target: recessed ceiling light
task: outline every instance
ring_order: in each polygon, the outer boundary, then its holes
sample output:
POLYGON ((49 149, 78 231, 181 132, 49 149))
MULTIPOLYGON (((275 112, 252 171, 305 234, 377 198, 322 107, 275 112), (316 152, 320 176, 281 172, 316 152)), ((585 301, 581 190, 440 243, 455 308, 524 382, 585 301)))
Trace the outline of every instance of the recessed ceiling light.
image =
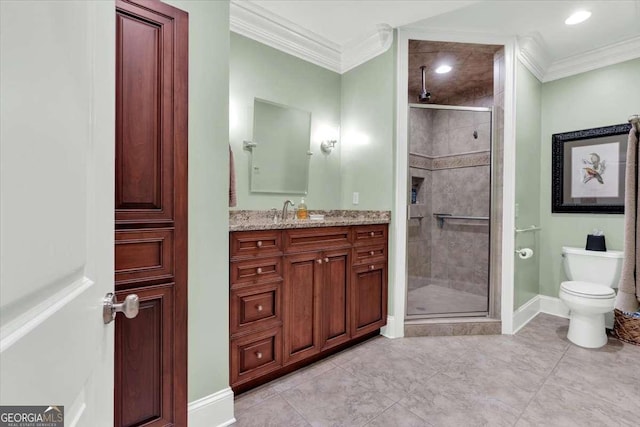
POLYGON ((437 68, 436 68, 435 72, 439 74, 442 74, 450 72, 452 69, 452 67, 448 65, 442 65, 437 68))
POLYGON ((590 18, 592 12, 588 11, 582 10, 574 13, 565 20, 565 24, 568 25, 575 25, 583 22, 590 18))

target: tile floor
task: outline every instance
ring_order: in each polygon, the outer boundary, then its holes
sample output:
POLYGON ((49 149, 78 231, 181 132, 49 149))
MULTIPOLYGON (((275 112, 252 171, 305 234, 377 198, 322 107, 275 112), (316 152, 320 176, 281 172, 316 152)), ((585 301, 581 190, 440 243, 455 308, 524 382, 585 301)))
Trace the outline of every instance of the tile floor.
POLYGON ((236 426, 379 426, 384 427, 429 426, 638 426, 640 422, 640 347, 622 343, 612 338, 605 347, 595 350, 582 349, 566 341, 568 320, 540 314, 515 336, 414 337, 393 340, 378 337, 239 396, 235 406, 236 426))

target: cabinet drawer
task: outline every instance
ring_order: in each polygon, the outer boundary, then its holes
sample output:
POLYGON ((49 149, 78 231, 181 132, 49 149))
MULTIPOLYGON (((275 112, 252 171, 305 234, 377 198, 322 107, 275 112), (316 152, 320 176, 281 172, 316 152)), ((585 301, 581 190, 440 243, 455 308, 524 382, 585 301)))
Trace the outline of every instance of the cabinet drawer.
POLYGON ((353 235, 352 239, 354 246, 369 245, 381 242, 387 242, 388 230, 388 224, 373 224, 375 225, 355 226, 353 228, 353 235))
POLYGON ((324 227, 320 228, 297 229, 284 231, 284 249, 286 253, 297 252, 301 252, 317 250, 323 250, 348 247, 350 246, 350 227, 324 227))
POLYGON ((282 245, 281 232, 277 230, 268 230, 264 231, 231 232, 230 236, 230 256, 232 259, 253 258, 257 257, 278 255, 282 253, 282 245))
POLYGON ((379 243, 381 244, 366 246, 357 246, 352 249, 353 265, 367 264, 368 263, 385 262, 387 259, 387 247, 388 247, 386 243, 379 243))
POLYGON ((281 292, 280 283, 272 283, 270 284, 233 290, 231 292, 230 321, 230 333, 233 335, 242 332, 247 332, 257 328, 264 329, 268 327, 279 326, 281 323, 281 292))
POLYGON ((281 367, 282 355, 281 328, 273 328, 265 331, 231 341, 231 381, 232 385, 236 385, 245 382, 281 367))
POLYGON ((246 284, 257 283, 280 280, 282 279, 282 262, 280 257, 271 257, 267 258, 261 258, 245 261, 237 261, 231 263, 230 277, 232 286, 240 284, 246 284))

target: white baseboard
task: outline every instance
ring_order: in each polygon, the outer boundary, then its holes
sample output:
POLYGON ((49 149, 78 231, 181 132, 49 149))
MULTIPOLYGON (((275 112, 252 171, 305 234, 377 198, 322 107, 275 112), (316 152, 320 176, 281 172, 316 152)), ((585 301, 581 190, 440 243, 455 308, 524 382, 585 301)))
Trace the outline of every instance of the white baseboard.
POLYGON ((234 394, 230 387, 189 403, 188 408, 188 425, 191 427, 224 427, 235 423, 234 410, 234 394))
POLYGON ((559 298, 555 297, 551 297, 543 295, 539 295, 540 301, 540 312, 556 316, 565 318, 569 318, 569 310, 567 306, 559 298))
POLYGON ((387 316, 387 325, 381 328, 381 335, 382 335, 388 338, 400 338, 404 336, 404 322, 401 322, 401 324, 397 325, 394 316, 387 316))
POLYGON ((540 304, 541 302, 540 295, 536 295, 523 305, 514 312, 513 317, 513 334, 516 333, 537 315, 540 311, 540 304))

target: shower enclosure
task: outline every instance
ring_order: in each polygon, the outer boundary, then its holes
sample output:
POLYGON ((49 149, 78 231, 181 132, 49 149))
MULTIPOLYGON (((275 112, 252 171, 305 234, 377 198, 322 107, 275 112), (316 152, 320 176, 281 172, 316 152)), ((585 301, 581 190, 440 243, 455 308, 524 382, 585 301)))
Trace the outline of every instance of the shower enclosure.
POLYGON ((492 108, 423 104, 409 104, 409 176, 408 267, 408 285, 406 307, 407 318, 486 316, 489 311, 489 289, 492 137, 492 108))

